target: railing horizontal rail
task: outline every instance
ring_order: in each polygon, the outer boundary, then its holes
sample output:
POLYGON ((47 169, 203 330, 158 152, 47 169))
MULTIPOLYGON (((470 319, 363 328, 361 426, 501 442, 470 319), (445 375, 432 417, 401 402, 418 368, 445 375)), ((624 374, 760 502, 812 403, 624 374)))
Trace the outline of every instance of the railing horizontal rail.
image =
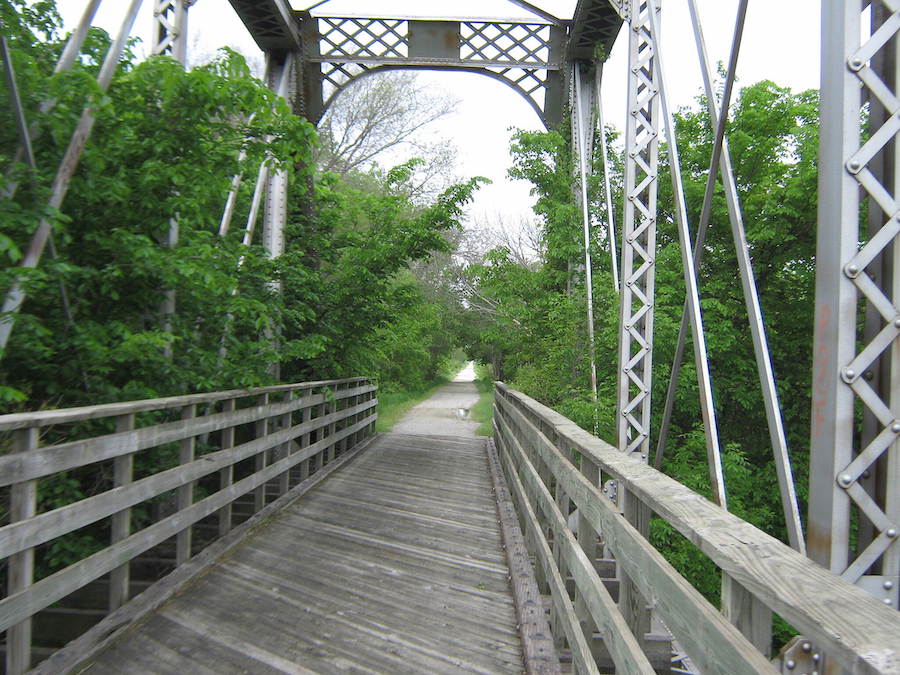
MULTIPOLYGON (((53 474, 92 463, 107 460, 153 447, 293 412, 325 403, 329 398, 322 394, 315 394, 284 403, 259 406, 155 425, 138 429, 44 447, 26 454, 14 454, 0 457, 0 487, 53 474)), ((367 386, 330 393, 332 399, 342 399, 375 391, 375 387, 367 386)))
POLYGON ((244 389, 195 394, 79 407, 10 414, 0 416, 0 431, 56 425, 101 418, 152 411, 170 410, 182 407, 269 394, 292 392, 332 387, 339 384, 368 381, 366 377, 349 378, 308 382, 292 384, 276 385, 248 390, 244 389))
POLYGON ((0 429, 13 433, 12 453, 0 457, 0 500, 9 502, 9 522, 0 528, 0 558, 8 561, 8 592, 0 601, 0 631, 7 630, 7 662, 18 675, 30 649, 32 616, 95 581, 109 574, 109 610, 116 609, 129 599, 130 562, 171 539, 174 543, 173 565, 180 565, 213 539, 206 528, 206 541, 193 542, 193 527, 209 517, 218 517, 218 537, 232 529, 235 499, 252 494, 252 510, 257 511, 336 459, 374 433, 377 388, 366 378, 344 379, 120 403, 75 409, 0 416, 0 429), (88 532, 94 540, 107 535, 110 543, 98 551, 63 567, 34 582, 36 550, 76 533, 88 532), (40 501, 42 481, 66 478, 73 469, 90 478, 91 487, 75 490, 65 503, 40 501), (97 435, 97 420, 110 419, 99 428, 115 426, 116 432, 97 435), (40 446, 41 437, 66 440, 54 445, 40 446), (137 413, 164 413, 150 416, 139 426, 137 413), (146 504, 139 522, 131 512, 146 504), (199 405, 204 405, 206 414, 197 415, 199 405), (165 508, 149 509, 154 502, 165 508))
MULTIPOLYGON (((368 401, 338 413, 333 413, 228 449, 204 455, 199 459, 136 481, 126 485, 0 528, 0 550, 7 556, 28 548, 35 547, 123 510, 214 473, 312 431, 320 429, 342 418, 341 413, 356 414, 375 408, 377 401, 368 401)), ((294 464, 308 458, 320 447, 318 443, 293 456, 294 464)))
MULTIPOLYGON (((669 523, 711 559, 732 580, 741 585, 757 601, 781 615, 828 657, 852 673, 898 673, 897 659, 900 615, 858 588, 836 576, 774 538, 647 465, 626 456, 552 410, 498 382, 495 413, 498 445, 506 465, 519 473, 543 516, 536 529, 554 531, 554 553, 566 569, 574 566, 567 535, 558 532, 559 518, 570 515, 558 506, 570 500, 578 509, 578 519, 584 519, 614 554, 626 578, 636 585, 702 672, 773 672, 766 657, 759 652, 672 568, 600 489, 601 481, 586 478, 586 468, 593 464, 595 475, 616 479, 618 489, 669 523), (556 490, 556 504, 547 502, 551 486, 556 490), (553 505, 555 516, 547 511, 553 505)), ((578 594, 584 594, 597 581, 592 578, 577 582, 578 594)))

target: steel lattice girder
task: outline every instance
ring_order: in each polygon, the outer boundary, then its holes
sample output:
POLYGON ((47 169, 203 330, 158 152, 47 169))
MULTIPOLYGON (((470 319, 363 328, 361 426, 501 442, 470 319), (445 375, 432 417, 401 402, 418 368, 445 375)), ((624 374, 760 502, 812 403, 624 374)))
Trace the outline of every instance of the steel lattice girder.
POLYGON ((628 112, 626 124, 625 205, 623 233, 621 309, 617 436, 619 449, 629 454, 638 454, 645 462, 649 454, 651 377, 652 373, 653 309, 654 300, 659 140, 661 114, 658 76, 652 60, 657 57, 648 13, 655 10, 650 0, 632 0, 629 40, 628 112))
POLYGON ((808 541, 810 555, 821 564, 896 607, 900 582, 900 345, 900 246, 897 214, 900 209, 900 172, 897 165, 897 136, 900 132, 897 57, 900 6, 894 1, 871 2, 871 28, 862 24, 868 4, 858 0, 824 0, 819 192, 820 196, 817 260, 808 541), (868 199, 869 231, 860 227, 860 198, 868 199), (856 407, 865 413, 862 434, 856 433, 856 407), (859 331, 861 312, 868 313, 865 330, 859 331))
POLYGON ((565 86, 565 63, 575 60, 592 60, 597 43, 608 52, 621 27, 623 13, 621 0, 579 0, 573 22, 555 21, 547 15, 532 20, 420 18, 416 17, 340 17, 312 16, 309 12, 292 10, 287 0, 229 0, 260 48, 268 52, 300 52, 302 56, 304 114, 313 122, 318 122, 332 97, 353 80, 375 69, 437 69, 473 72, 493 77, 513 88, 528 101, 548 126, 555 126, 562 121, 565 86))

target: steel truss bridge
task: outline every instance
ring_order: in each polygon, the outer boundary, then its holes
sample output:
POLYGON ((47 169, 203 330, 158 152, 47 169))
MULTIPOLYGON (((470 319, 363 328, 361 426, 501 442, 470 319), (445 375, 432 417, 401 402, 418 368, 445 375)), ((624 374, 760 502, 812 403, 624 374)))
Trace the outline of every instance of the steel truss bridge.
MULTIPOLYGON (((617 438, 603 441, 501 382, 497 386, 495 438, 491 441, 373 434, 376 387, 363 377, 1 416, 0 431, 14 435, 13 453, 0 457, 0 486, 9 504, 9 520, 0 527, 0 555, 6 560, 8 584, 0 606, 0 629, 6 632, 6 673, 18 675, 47 655, 32 646, 32 625, 58 601, 104 580, 110 615, 38 666, 38 672, 333 672, 357 669, 372 672, 575 672, 900 673, 900 315, 897 138, 900 127, 899 3, 895 0, 822 0, 821 135, 809 514, 803 533, 768 347, 725 132, 747 0, 737 2, 733 47, 723 92, 716 96, 695 1, 687 2, 715 136, 701 221, 688 223, 659 33, 660 0, 579 0, 572 19, 560 19, 525 0, 509 0, 531 19, 387 16, 329 16, 326 2, 298 12, 285 0, 229 0, 267 57, 266 81, 300 114, 317 123, 334 97, 354 81, 382 69, 439 69, 481 73, 519 91, 547 125, 571 124, 581 188, 572 196, 583 205, 585 242, 593 235, 585 187, 594 138, 603 115, 598 85, 613 42, 627 42, 629 53, 625 147, 625 209, 617 232, 611 207, 605 217, 610 239, 620 234, 621 259, 614 259, 621 300, 617 438), (790 540, 784 544, 728 513, 697 278, 716 178, 724 187, 790 540), (715 504, 649 466, 665 446, 674 388, 665 402, 651 401, 659 153, 663 135, 668 145, 687 294, 673 383, 690 333, 715 504), (721 608, 712 607, 646 539, 652 517, 662 518, 698 547, 722 572, 721 608), (36 512, 38 480, 101 461, 114 467, 114 489, 51 511, 36 512), (36 582, 35 548, 104 518, 110 522, 111 540, 107 548, 36 582), (146 552, 171 541, 175 571, 141 594, 132 577, 146 552), (171 442, 180 448, 179 468, 135 478, 134 457, 171 442), (47 431, 101 418, 114 421, 116 432, 74 441, 44 442, 47 431), (176 510, 132 532, 131 509, 172 492, 176 510), (773 612, 801 633, 778 654, 769 654, 773 612), (651 403, 664 409, 656 450, 651 445, 651 403), (197 456, 198 437, 213 449, 197 456)), ((261 167, 256 188, 264 197, 263 242, 272 258, 284 252, 287 182, 285 174, 261 167)), ((156 26, 154 52, 185 60, 190 0, 152 0, 156 26)), ((56 175, 50 205, 64 210, 65 194, 95 120, 87 108, 56 175)), ((142 1, 127 0, 123 24, 97 79, 107 89, 142 1)), ((7 292, 0 324, 0 347, 5 345, 28 290, 23 280, 7 292)), ((57 68, 72 67, 101 0, 90 0, 57 68)), ((39 223, 21 266, 36 267, 50 241, 50 225, 39 223)), ((31 155, 27 123, 18 107, 24 156, 31 155)), ((234 194, 227 196, 222 228, 227 231, 234 194)), ((7 83, 14 94, 15 74, 7 68, 7 83)), ((168 245, 178 246, 177 222, 168 245)))

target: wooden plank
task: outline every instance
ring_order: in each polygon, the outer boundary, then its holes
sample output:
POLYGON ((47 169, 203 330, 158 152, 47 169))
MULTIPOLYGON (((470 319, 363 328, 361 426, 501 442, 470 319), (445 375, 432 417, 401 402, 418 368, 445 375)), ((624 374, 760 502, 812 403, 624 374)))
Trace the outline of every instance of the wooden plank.
POLYGON ((655 598, 657 611, 673 634, 702 672, 715 672, 754 675, 775 672, 767 660, 695 589, 628 523, 621 517, 616 507, 603 494, 598 486, 593 485, 561 455, 545 436, 511 405, 503 404, 502 426, 506 434, 510 429, 505 423, 506 415, 518 418, 521 428, 529 430, 531 439, 557 479, 565 484, 568 493, 582 513, 598 531, 602 531, 607 544, 615 553, 620 565, 644 595, 655 598), (717 645, 715 650, 709 650, 710 643, 717 645))
MULTIPOLYGON (((626 572, 620 570, 620 595, 619 606, 632 633, 638 638, 639 642, 643 644, 644 635, 650 632, 651 618, 648 601, 626 572)), ((621 487, 620 502, 624 517, 645 540, 649 537, 650 521, 650 510, 626 488, 621 487)))
MULTIPOLYGON (((31 658, 32 625, 30 615, 25 615, 8 624, 6 640, 6 672, 10 675, 20 675, 30 668, 31 658)), ((34 548, 27 548, 10 557, 8 563, 8 594, 27 593, 32 587, 34 571, 34 548)), ((33 480, 13 485, 10 493, 9 514, 10 522, 25 520, 35 515, 37 504, 37 482, 33 480)), ((16 431, 13 441, 13 452, 18 454, 34 452, 38 448, 39 440, 38 429, 33 427, 16 431)))
MULTIPOLYGON (((209 454, 189 464, 161 472, 121 487, 39 515, 29 519, 0 528, 0 550, 10 554, 41 544, 108 516, 213 473, 224 469, 266 450, 274 444, 294 438, 310 428, 305 424, 323 426, 328 420, 316 420, 232 448, 209 454)), ((305 451, 297 457, 307 459, 312 453, 305 451)))
MULTIPOLYGON (((188 508, 158 522, 131 536, 40 581, 26 589, 0 600, 0 631, 24 619, 156 545, 192 524, 216 512, 221 507, 278 475, 279 471, 286 470, 300 461, 299 455, 293 455, 267 467, 262 472, 254 474, 194 504, 188 508)), ((323 448, 330 439, 324 439, 316 444, 323 448)), ((351 427, 338 433, 349 434, 355 428, 351 427)), ((319 450, 314 446, 309 446, 312 451, 319 450)))
MULTIPOLYGON (((269 419, 265 416, 256 421, 254 428, 254 435, 256 440, 264 440, 268 436, 269 430, 269 419)), ((256 512, 260 511, 265 505, 265 483, 254 489, 253 500, 253 507, 256 512)), ((263 443, 266 449, 256 454, 254 458, 254 471, 258 473, 264 470, 266 463, 266 459, 267 451, 273 446, 269 443, 263 443)), ((269 408, 269 396, 267 392, 259 396, 257 400, 257 407, 264 409, 269 408)))
MULTIPOLYGON (((440 551, 428 558, 421 548, 392 540, 379 544, 387 535, 366 536, 383 527, 378 518, 360 518, 352 503, 341 509, 351 536, 343 536, 309 516, 334 503, 329 492, 342 488, 337 476, 272 519, 201 578, 163 607, 162 616, 174 618, 202 645, 210 640, 233 645, 244 653, 284 659, 283 670, 297 661, 315 672, 434 673, 474 672, 484 675, 521 672, 522 664, 513 605, 508 595, 505 564, 487 572, 482 565, 464 565, 466 556, 449 556, 440 551)), ((425 525, 429 533, 436 518, 419 519, 401 502, 387 519, 399 518, 400 539, 416 539, 416 533, 401 531, 425 525)), ((438 493, 433 496, 448 515, 457 504, 467 504, 466 499, 438 493)), ((376 458, 368 453, 353 464, 353 471, 364 475, 376 458)), ((114 660, 103 657, 90 672, 114 672, 114 660)), ((425 462, 422 471, 442 470, 443 464, 425 462)), ((461 529, 449 537, 448 547, 463 536, 461 529)), ((377 457, 378 462, 391 462, 387 451, 377 457)), ((489 546, 499 546, 500 536, 496 531, 489 546)), ((138 630, 155 625, 152 616, 138 630)), ((117 653, 121 659, 131 652, 122 647, 117 653)), ((487 469, 483 453, 478 471, 487 469)), ((475 457, 462 468, 472 470, 475 457)), ((360 428, 369 428, 371 419, 365 419, 360 428)), ((202 659, 199 646, 192 659, 202 659)), ((191 672, 188 666, 177 672, 191 672)))
MULTIPOLYGON (((110 576, 109 610, 113 611, 123 605, 129 598, 130 583, 129 562, 111 571, 110 576)), ((111 533, 110 542, 114 544, 128 537, 131 529, 131 511, 130 506, 113 513, 111 521, 111 533)), ((119 457, 114 460, 114 488, 126 487, 133 482, 133 472, 134 458, 132 454, 119 457)), ((134 428, 135 420, 135 414, 127 414, 116 418, 116 432, 130 431, 134 428)), ((67 527, 72 527, 70 522, 67 527)), ((51 536, 48 541, 55 537, 51 536)), ((3 550, 2 544, 0 550, 3 550)))
MULTIPOLYGON (((625 618, 621 615, 597 573, 592 561, 587 557, 568 527, 567 519, 559 510, 555 499, 541 479, 536 469, 528 459, 522 446, 515 437, 507 436, 514 466, 518 468, 518 477, 525 484, 531 486, 532 493, 537 496, 538 506, 544 513, 552 531, 560 556, 565 562, 565 567, 571 571, 580 592, 600 633, 604 635, 604 641, 616 665, 616 672, 623 675, 653 675, 654 671, 635 636, 631 633, 625 618)), ((502 416, 495 419, 502 433, 508 429, 506 421, 502 416)), ((577 621, 578 634, 584 638, 582 626, 577 621)))
MULTIPOLYGON (((254 422, 268 415, 285 413, 307 403, 298 401, 287 404, 275 404, 267 409, 259 406, 207 416, 199 420, 186 421, 182 420, 146 427, 132 431, 112 434, 47 447, 20 457, 9 455, 0 457, 0 487, 53 474, 58 472, 117 457, 170 442, 178 442, 191 436, 215 432, 236 425, 254 422)), ((333 418, 328 418, 323 424, 331 423, 333 418)))
MULTIPOLYGON (((229 532, 232 526, 232 521, 233 515, 231 502, 222 508, 218 513, 219 527, 219 537, 223 536, 229 532)), ((234 463, 230 463, 223 468, 219 469, 219 488, 224 489, 228 487, 233 483, 234 477, 234 463)), ((234 447, 235 433, 234 427, 229 427, 221 430, 221 439, 220 443, 221 451, 227 454, 230 449, 234 447)), ((235 411, 235 400, 231 399, 223 402, 223 412, 228 413, 235 411)), ((204 458, 208 460, 209 454, 204 458)))
POLYGON ((266 589, 260 592, 272 595, 265 603, 271 606, 284 601, 300 610, 290 619, 282 613, 282 619, 295 621, 297 631, 309 630, 304 613, 319 607, 325 620, 343 623, 344 616, 360 629, 378 630, 390 634, 402 631, 413 645, 422 642, 445 649, 448 655, 466 656, 474 653, 484 660, 499 655, 504 663, 521 663, 522 656, 517 633, 513 631, 500 631, 495 626, 501 622, 514 623, 513 613, 497 612, 491 598, 486 598, 478 607, 456 601, 464 595, 455 589, 439 589, 427 594, 421 593, 422 587, 411 584, 393 584, 394 579, 375 585, 367 575, 360 575, 345 586, 343 580, 330 575, 317 575, 311 567, 281 558, 282 567, 261 567, 229 562, 223 571, 232 589, 239 583, 244 585, 244 592, 252 593, 254 589, 266 589))
POLYGON ((626 456, 536 401, 499 383, 497 391, 527 407, 530 413, 554 425, 562 439, 577 445, 583 454, 632 492, 655 513, 671 524, 728 575, 812 641, 834 662, 854 673, 900 673, 900 661, 895 647, 900 630, 900 612, 884 605, 863 590, 836 576, 768 534, 722 509, 688 488, 651 467, 626 456))
MULTIPOLYGON (((369 377, 356 377, 337 380, 317 381, 273 386, 249 390, 230 390, 226 391, 96 405, 72 408, 23 413, 17 413, 0 416, 0 431, 19 429, 30 427, 41 427, 107 417, 115 417, 126 414, 181 408, 187 405, 198 405, 232 399, 246 398, 264 393, 275 393, 289 391, 297 391, 336 385, 340 383, 369 382, 369 377)), ((373 385, 366 385, 367 391, 374 391, 378 388, 373 385)))
POLYGON ((544 611, 541 604, 540 592, 533 572, 515 511, 493 442, 488 440, 487 454, 497 505, 501 531, 510 572, 510 581, 513 591, 524 655, 526 674, 531 675, 555 675, 561 672, 559 661, 544 611))
MULTIPOLYGON (((311 477, 243 523, 233 528, 230 532, 126 605, 108 616, 94 627, 40 664, 33 671, 35 675, 55 675, 66 672, 80 671, 87 662, 101 650, 110 645, 130 626, 139 622, 183 590, 187 585, 207 572, 209 568, 224 556, 243 544, 246 538, 294 501, 299 499, 334 473, 352 461, 370 447, 371 441, 361 444, 319 475, 311 477)), ((203 503, 198 502, 192 509, 203 503)))
POLYGON ((755 647, 766 657, 771 659, 772 629, 772 612, 758 599, 746 590, 726 573, 722 573, 722 612, 727 619, 740 630, 755 647))
MULTIPOLYGON (((176 565, 181 565, 191 557, 192 527, 188 526, 176 535, 176 565)), ((181 440, 179 452, 179 469, 195 460, 195 437, 191 436, 181 440)), ((177 488, 177 510, 182 511, 190 507, 193 502, 193 482, 188 482, 177 488)), ((196 404, 183 407, 181 415, 182 420, 191 421, 196 417, 196 404)))
POLYGON ((520 514, 532 536, 531 541, 535 547, 533 551, 538 564, 543 568, 544 575, 550 588, 553 604, 559 606, 559 615, 562 619, 562 628, 571 648, 573 661, 579 672, 591 675, 600 675, 593 659, 590 648, 581 629, 565 588, 565 584, 554 563, 552 550, 544 537, 539 521, 526 495, 525 488, 517 473, 511 452, 505 445, 502 449, 501 459, 508 482, 516 496, 520 514))

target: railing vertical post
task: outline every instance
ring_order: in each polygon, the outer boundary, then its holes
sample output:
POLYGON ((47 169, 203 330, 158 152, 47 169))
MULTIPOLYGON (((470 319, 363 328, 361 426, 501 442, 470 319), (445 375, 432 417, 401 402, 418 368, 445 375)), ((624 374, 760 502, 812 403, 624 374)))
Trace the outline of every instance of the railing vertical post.
MULTIPOLYGON (((29 618, 9 628, 7 632, 6 674, 11 675, 19 675, 27 671, 31 664, 31 647, 32 619, 29 618)), ((12 485, 10 496, 10 522, 14 522, 32 517, 36 514, 37 496, 37 481, 31 480, 12 485)), ((8 595, 27 589, 33 583, 34 553, 33 547, 9 557, 8 566, 8 595)), ((37 449, 39 442, 38 427, 30 427, 15 432, 13 451, 17 453, 29 452, 37 449)))
MULTIPOLYGON (((265 494, 266 488, 265 482, 254 490, 254 511, 259 511, 265 506, 266 496, 265 494)), ((255 435, 256 439, 263 439, 268 433, 268 418, 264 416, 266 410, 263 410, 263 415, 255 424, 255 435)), ((257 473, 265 469, 268 450, 264 450, 256 453, 254 469, 257 473)), ((268 407, 269 397, 267 393, 259 395, 257 401, 257 405, 262 408, 268 407)))
MULTIPOLYGON (((300 482, 306 480, 309 476, 311 459, 305 459, 300 464, 300 482)), ((302 411, 302 423, 307 423, 311 421, 312 417, 312 406, 306 404, 302 411)), ((307 431, 300 436, 300 446, 302 452, 309 446, 310 442, 311 432, 307 431)), ((314 395, 312 390, 307 390, 303 393, 306 397, 310 397, 314 395)))
MULTIPOLYGON (((596 565, 598 551, 597 540, 598 536, 596 531, 592 528, 583 514, 579 510, 577 524, 577 540, 580 546, 592 564, 596 565)), ((593 636, 596 626, 582 597, 579 593, 576 599, 576 611, 581 623, 583 631, 589 645, 594 646, 593 636)), ((599 486, 600 471, 597 465, 590 461, 582 453, 580 469, 582 473, 592 485, 599 486)))
MULTIPOLYGON (((336 443, 334 440, 334 436, 336 432, 336 423, 333 421, 327 425, 327 433, 329 440, 327 447, 327 462, 330 462, 334 460, 336 451, 336 443)), ((332 400, 326 405, 325 414, 332 414, 337 412, 338 400, 332 393, 332 400)), ((340 389, 340 385, 337 385, 334 390, 335 393, 340 389)))
MULTIPOLYGON (((118 608, 128 601, 130 594, 130 563, 126 562, 110 573, 109 606, 111 611, 118 608)), ((131 483, 133 479, 134 454, 130 454, 118 457, 114 461, 114 487, 121 487, 131 483)), ((130 534, 131 508, 126 508, 112 516, 111 523, 111 543, 114 544, 127 538, 130 534)), ((124 414, 116 418, 116 432, 125 432, 133 430, 135 425, 135 414, 124 414)))
MULTIPOLYGON (((290 471, 288 469, 279 476, 278 485, 279 496, 287 493, 289 486, 290 471)), ((279 417, 279 431, 290 428, 292 415, 289 412, 279 417)), ((277 459, 282 459, 287 457, 290 452, 290 442, 288 441, 280 445, 277 459)), ((290 403, 293 399, 293 391, 288 391, 284 397, 284 403, 290 403)))
MULTIPOLYGON (((645 636, 650 630, 650 613, 647 602, 631 579, 620 572, 620 595, 619 604, 620 610, 635 637, 643 647, 645 643, 645 636)), ((649 535, 650 509, 638 499, 629 490, 621 490, 623 517, 645 538, 649 535)))
MULTIPOLYGON (((219 536, 223 536, 230 531, 232 524, 232 501, 218 511, 219 523, 219 536)), ((220 470, 219 475, 220 489, 225 489, 233 484, 234 476, 234 464, 232 463, 220 470)), ((220 446, 223 451, 234 447, 235 435, 235 430, 234 426, 229 426, 222 430, 220 446)), ((235 399, 228 399, 223 404, 223 413, 227 414, 235 411, 236 407, 236 403, 235 399)))
POLYGON ((747 638, 761 653, 770 658, 772 634, 772 611, 723 570, 722 575, 722 611, 725 617, 744 634, 747 638))
MULTIPOLYGON (((192 527, 190 526, 178 533, 176 540, 176 565, 181 565, 191 557, 192 527)), ((183 465, 193 461, 195 457, 195 437, 191 436, 180 441, 179 463, 183 465)), ((177 507, 180 512, 193 504, 193 481, 178 488, 177 493, 177 507)), ((190 420, 196 416, 196 404, 183 407, 181 416, 182 420, 190 420)))

